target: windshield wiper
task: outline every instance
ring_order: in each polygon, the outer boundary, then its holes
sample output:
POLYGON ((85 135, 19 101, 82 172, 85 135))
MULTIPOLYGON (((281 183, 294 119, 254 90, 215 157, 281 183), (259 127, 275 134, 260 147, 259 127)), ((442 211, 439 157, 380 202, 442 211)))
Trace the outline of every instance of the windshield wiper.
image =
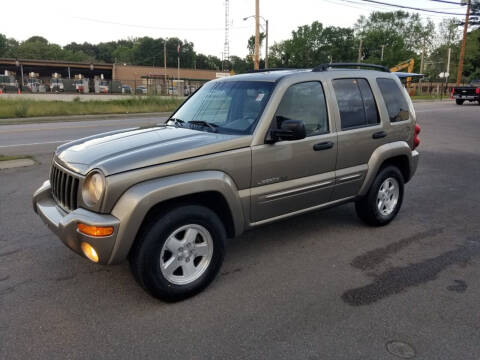
POLYGON ((204 121, 200 120, 192 120, 187 122, 190 124, 197 125, 205 126, 203 127, 208 127, 213 131, 211 132, 215 132, 217 131, 216 127, 218 127, 218 125, 204 121))
POLYGON ((183 127, 185 122, 183 120, 176 118, 170 118, 167 122, 173 121, 175 126, 179 127, 183 127))

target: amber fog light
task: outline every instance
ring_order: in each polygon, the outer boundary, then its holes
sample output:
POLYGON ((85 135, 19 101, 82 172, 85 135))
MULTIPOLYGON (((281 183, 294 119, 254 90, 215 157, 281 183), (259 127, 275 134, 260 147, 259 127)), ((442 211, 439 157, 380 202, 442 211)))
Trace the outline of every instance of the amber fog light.
POLYGON ((82 251, 87 258, 93 262, 97 263, 99 260, 98 255, 94 248, 89 244, 85 242, 82 242, 81 247, 82 251))

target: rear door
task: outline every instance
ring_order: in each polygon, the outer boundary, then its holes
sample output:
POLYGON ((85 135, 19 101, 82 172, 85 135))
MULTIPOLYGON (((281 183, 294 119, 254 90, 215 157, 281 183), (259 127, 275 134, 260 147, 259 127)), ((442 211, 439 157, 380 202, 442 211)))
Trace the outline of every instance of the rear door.
POLYGON ((356 195, 362 184, 368 169, 368 162, 374 150, 389 141, 388 135, 381 122, 379 111, 369 80, 365 78, 341 78, 332 80, 333 87, 340 120, 338 136, 338 152, 336 170, 336 184, 332 200, 338 200, 356 195))

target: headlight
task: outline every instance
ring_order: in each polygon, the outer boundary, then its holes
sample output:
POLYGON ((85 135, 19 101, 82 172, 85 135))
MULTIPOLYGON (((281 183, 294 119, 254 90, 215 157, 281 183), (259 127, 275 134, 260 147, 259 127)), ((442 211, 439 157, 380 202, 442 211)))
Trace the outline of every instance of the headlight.
POLYGON ((82 192, 82 197, 85 204, 89 206, 93 206, 97 205, 101 198, 103 194, 105 186, 105 182, 104 177, 100 172, 94 171, 89 174, 86 179, 83 185, 82 192))

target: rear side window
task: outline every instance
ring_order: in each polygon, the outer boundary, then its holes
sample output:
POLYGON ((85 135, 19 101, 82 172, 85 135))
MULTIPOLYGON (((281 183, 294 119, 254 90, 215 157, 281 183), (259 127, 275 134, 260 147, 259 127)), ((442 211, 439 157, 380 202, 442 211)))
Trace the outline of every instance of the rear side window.
POLYGON ((379 116, 375 100, 369 84, 366 79, 338 79, 333 81, 333 85, 340 113, 342 130, 368 126, 379 124, 379 116))
POLYGON ((410 119, 409 118, 409 113, 408 106, 403 93, 400 88, 398 84, 394 80, 386 78, 377 78, 377 83, 380 89, 386 105, 390 120, 390 122, 396 122, 410 119))

